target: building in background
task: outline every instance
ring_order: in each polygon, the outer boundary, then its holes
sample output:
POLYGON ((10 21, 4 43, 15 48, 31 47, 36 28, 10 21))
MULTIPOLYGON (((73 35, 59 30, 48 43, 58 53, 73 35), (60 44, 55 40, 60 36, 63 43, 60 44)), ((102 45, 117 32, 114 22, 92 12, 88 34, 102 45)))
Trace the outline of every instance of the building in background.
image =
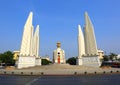
POLYGON ((47 55, 42 57, 41 58, 41 59, 45 59, 49 61, 50 61, 50 57, 47 55))
POLYGON ((98 52, 99 59, 102 60, 104 55, 104 51, 99 49, 98 52))
POLYGON ((16 61, 18 60, 20 53, 20 51, 13 51, 14 55, 13 59, 16 61))

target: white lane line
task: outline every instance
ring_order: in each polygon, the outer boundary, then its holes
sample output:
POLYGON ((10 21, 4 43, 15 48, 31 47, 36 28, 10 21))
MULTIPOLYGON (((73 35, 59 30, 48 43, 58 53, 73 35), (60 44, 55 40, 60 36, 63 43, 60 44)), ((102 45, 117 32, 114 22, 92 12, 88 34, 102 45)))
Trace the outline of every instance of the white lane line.
POLYGON ((39 79, 41 77, 37 77, 39 78, 36 78, 29 82, 24 85, 31 85, 39 79))

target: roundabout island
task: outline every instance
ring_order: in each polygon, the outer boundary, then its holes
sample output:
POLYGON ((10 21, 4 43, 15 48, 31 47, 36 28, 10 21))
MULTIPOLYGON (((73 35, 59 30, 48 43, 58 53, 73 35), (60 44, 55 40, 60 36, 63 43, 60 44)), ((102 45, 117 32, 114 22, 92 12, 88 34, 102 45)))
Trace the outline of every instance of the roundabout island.
POLYGON ((32 75, 41 76, 63 76, 68 75, 66 76, 77 75, 75 76, 79 75, 77 76, 82 75, 92 75, 105 74, 103 75, 108 74, 120 74, 120 69, 118 68, 102 67, 95 67, 79 66, 75 65, 63 64, 50 64, 52 65, 38 66, 32 67, 20 69, 18 69, 14 67, 10 67, 5 69, 1 69, 0 71, 0 75, 25 75, 34 76, 32 75))
POLYGON ((101 67, 100 67, 101 65, 98 53, 97 45, 94 32, 94 29, 90 19, 86 11, 85 14, 85 19, 84 36, 80 25, 78 25, 78 55, 76 59, 77 62, 76 65, 72 65, 66 64, 65 56, 65 52, 62 48, 61 50, 61 43, 59 42, 57 42, 57 48, 53 53, 53 64, 47 65, 41 65, 41 58, 39 55, 39 26, 38 24, 34 33, 34 30, 32 22, 33 14, 31 11, 30 13, 24 27, 23 35, 21 45, 20 51, 18 52, 19 54, 17 58, 15 58, 16 62, 16 66, 14 67, 8 67, 4 69, 0 69, 0 75, 28 75, 32 76, 35 75, 39 76, 58 75, 84 75, 109 74, 118 74, 120 73, 120 69, 119 68, 101 67))

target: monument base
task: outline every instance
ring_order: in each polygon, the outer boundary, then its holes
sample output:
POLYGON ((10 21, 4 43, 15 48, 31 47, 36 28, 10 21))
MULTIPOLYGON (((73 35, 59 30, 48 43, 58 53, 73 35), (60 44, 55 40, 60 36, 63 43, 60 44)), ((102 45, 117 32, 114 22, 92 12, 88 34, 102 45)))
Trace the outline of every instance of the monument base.
POLYGON ((76 65, 82 65, 83 63, 82 62, 82 58, 79 58, 79 56, 76 60, 76 65))
POLYGON ((40 66, 41 66, 41 58, 36 58, 35 65, 40 66))
POLYGON ((57 61, 59 60, 54 60, 54 63, 59 64, 66 64, 65 60, 60 60, 60 62, 57 61))
POLYGON ((101 63, 100 65, 100 61, 97 55, 93 56, 95 55, 91 56, 87 55, 89 56, 83 56, 82 59, 83 64, 81 65, 86 66, 99 67, 100 67, 101 63))
POLYGON ((17 68, 19 69, 24 68, 33 67, 37 65, 41 65, 41 59, 39 58, 34 57, 36 56, 20 56, 17 63, 17 68))

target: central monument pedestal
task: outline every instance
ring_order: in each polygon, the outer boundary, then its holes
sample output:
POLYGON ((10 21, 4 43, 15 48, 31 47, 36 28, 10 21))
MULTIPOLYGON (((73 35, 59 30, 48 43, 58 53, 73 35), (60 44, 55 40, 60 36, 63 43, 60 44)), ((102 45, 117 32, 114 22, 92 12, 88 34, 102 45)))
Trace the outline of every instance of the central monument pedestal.
POLYGON ((82 59, 82 65, 85 66, 100 67, 100 61, 98 57, 98 55, 93 55, 89 56, 91 55, 85 55, 87 56, 83 56, 82 59))
POLYGON ((65 54, 64 50, 59 47, 61 47, 61 43, 59 42, 57 42, 57 48, 58 49, 54 50, 53 55, 53 63, 61 64, 65 64, 66 63, 65 58, 65 54))

